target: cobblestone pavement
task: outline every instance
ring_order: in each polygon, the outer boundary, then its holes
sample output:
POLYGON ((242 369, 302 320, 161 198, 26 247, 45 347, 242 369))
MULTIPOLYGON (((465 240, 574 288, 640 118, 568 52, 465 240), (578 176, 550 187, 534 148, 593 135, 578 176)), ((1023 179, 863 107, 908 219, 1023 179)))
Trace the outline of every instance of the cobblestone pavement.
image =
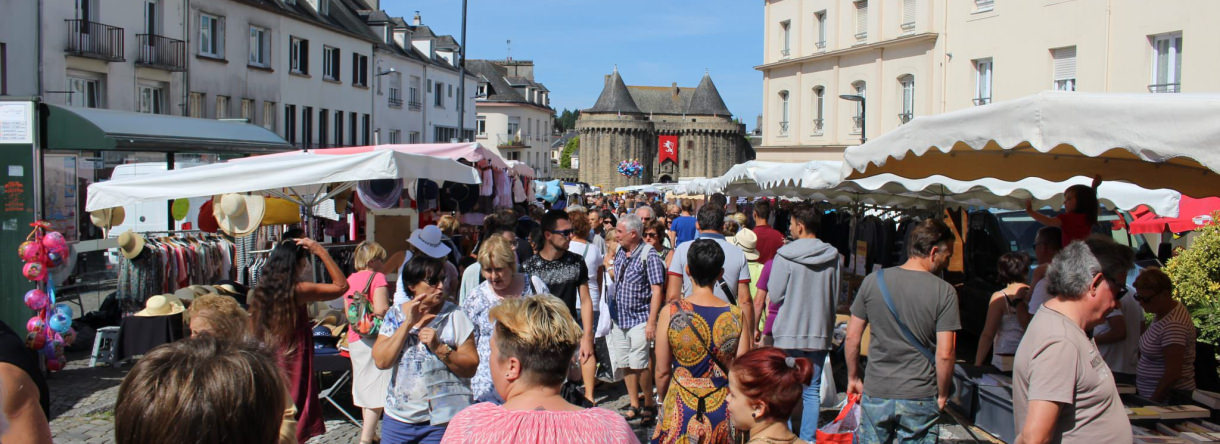
MULTIPOLYGON (((129 367, 102 367, 88 368, 88 352, 68 352, 69 361, 64 370, 51 375, 48 381, 52 395, 51 416, 52 437, 56 443, 113 443, 113 411, 119 385, 129 367)), ((350 422, 330 403, 322 401, 327 434, 311 439, 309 443, 358 443, 359 428, 350 422)), ((602 385, 598 390, 598 399, 602 407, 617 411, 628 403, 622 383, 602 385)), ((978 443, 959 425, 943 422, 940 443, 978 443)), ((354 417, 361 418, 358 410, 351 406, 349 385, 337 393, 336 400, 347 408, 354 417)), ((633 420, 631 424, 641 442, 647 442, 652 432, 652 424, 645 425, 633 420)), ((823 422, 833 419, 834 411, 826 410, 822 411, 823 422)), ((985 440, 990 437, 976 428, 973 433, 985 440)), ((322 379, 323 388, 333 381, 333 375, 322 379)))

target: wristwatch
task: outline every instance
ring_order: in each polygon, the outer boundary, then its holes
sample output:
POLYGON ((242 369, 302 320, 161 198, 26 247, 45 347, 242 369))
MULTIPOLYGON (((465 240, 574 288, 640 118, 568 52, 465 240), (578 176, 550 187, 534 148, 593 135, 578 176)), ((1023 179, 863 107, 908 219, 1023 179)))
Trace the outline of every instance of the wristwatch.
POLYGON ((442 344, 440 345, 445 348, 443 350, 439 349, 435 352, 440 360, 445 363, 448 363, 450 355, 455 351, 447 345, 449 344, 442 344))

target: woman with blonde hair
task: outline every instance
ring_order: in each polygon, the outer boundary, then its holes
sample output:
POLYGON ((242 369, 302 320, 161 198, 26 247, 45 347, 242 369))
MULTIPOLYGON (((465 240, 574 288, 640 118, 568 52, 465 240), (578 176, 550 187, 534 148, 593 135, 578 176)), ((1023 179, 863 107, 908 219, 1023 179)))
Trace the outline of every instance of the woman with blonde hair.
MULTIPOLYGON (((378 321, 364 326, 368 331, 360 332, 357 324, 349 325, 347 339, 352 366, 352 394, 353 404, 361 408, 363 419, 360 437, 360 443, 370 443, 375 440, 379 420, 382 414, 391 372, 379 369, 374 363, 373 350, 377 337, 378 321)), ((387 255, 386 250, 376 242, 363 241, 354 249, 353 264, 357 271, 348 277, 349 289, 344 295, 345 313, 358 314, 370 309, 374 319, 382 320, 390 307, 390 295, 387 281, 384 274, 377 271, 383 268, 387 255), (358 291, 364 296, 358 301, 355 296, 358 291)))
POLYGON ((503 443, 507 442, 570 443, 634 443, 638 441, 624 418, 612 411, 599 408, 585 409, 567 402, 560 394, 568 365, 580 342, 583 332, 561 300, 547 293, 506 300, 490 310, 489 316, 494 324, 491 340, 490 368, 495 391, 505 400, 503 404, 481 403, 470 407, 457 414, 450 422, 443 443, 503 443))
POLYGON ((478 256, 478 260, 484 280, 462 301, 461 308, 475 326, 475 335, 479 359, 478 369, 470 384, 476 401, 501 401, 492 385, 492 376, 487 363, 491 353, 490 343, 494 322, 489 315, 491 309, 505 300, 541 293, 546 293, 550 291, 541 279, 518 272, 517 258, 514 244, 503 236, 489 236, 481 246, 478 256))
POLYGON ((191 337, 210 335, 219 339, 234 341, 244 340, 248 338, 248 330, 249 315, 233 298, 212 293, 203 295, 192 301, 189 311, 191 337))

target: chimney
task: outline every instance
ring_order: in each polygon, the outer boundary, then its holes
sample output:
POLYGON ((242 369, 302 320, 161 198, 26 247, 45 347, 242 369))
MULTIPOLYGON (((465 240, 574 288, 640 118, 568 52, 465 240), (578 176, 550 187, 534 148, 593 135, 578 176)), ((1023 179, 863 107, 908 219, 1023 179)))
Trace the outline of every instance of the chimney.
POLYGON ((415 11, 415 14, 413 18, 412 24, 415 26, 420 26, 422 21, 422 19, 419 11, 415 11))
POLYGON ((676 101, 679 98, 680 94, 680 90, 676 82, 672 82, 672 96, 671 98, 676 101))

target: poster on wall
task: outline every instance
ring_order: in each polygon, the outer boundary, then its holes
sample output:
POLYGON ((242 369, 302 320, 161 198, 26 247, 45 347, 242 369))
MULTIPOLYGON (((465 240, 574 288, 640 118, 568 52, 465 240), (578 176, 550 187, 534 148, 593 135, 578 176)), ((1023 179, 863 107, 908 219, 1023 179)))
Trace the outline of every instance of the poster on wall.
POLYGON ((77 156, 73 155, 47 154, 44 158, 44 166, 46 190, 57 190, 43 194, 46 205, 46 219, 50 222, 52 229, 63 234, 68 241, 78 241, 77 192, 78 175, 77 168, 77 156))
POLYGON ((33 144, 33 102, 0 102, 0 144, 33 144))

